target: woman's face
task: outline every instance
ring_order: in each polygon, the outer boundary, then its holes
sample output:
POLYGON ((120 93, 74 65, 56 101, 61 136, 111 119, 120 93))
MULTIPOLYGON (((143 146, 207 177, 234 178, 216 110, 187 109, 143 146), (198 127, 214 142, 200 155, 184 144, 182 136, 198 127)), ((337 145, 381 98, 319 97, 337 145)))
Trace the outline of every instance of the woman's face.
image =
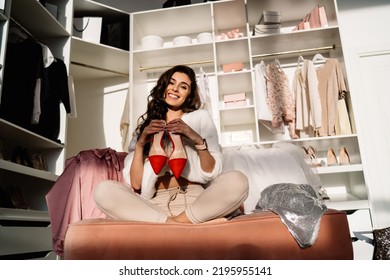
POLYGON ((179 72, 175 72, 172 76, 169 82, 165 92, 165 101, 169 107, 175 110, 180 109, 185 102, 191 91, 191 82, 189 78, 186 74, 179 72))

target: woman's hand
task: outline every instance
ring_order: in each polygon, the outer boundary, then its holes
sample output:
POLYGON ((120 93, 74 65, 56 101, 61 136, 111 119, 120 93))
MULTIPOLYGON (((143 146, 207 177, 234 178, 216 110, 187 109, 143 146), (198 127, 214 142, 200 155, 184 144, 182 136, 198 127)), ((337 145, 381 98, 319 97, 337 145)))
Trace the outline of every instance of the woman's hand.
MULTIPOLYGON (((177 133, 183 135, 192 141, 195 145, 199 145, 203 144, 203 138, 195 131, 189 126, 181 119, 175 119, 171 121, 166 125, 166 130, 167 130, 173 133, 177 133)), ((198 154, 200 161, 201 168, 206 172, 212 172, 214 168, 215 164, 215 160, 208 150, 207 148, 206 150, 198 151, 198 154)))
POLYGON ((173 133, 181 134, 185 136, 192 141, 195 145, 199 145, 203 144, 203 138, 195 131, 182 120, 183 119, 178 118, 171 121, 166 125, 166 130, 167 130, 173 133))
POLYGON ((142 147, 144 147, 149 141, 150 143, 151 135, 155 135, 154 134, 164 130, 166 126, 166 122, 163 120, 152 120, 148 126, 146 126, 139 138, 136 144, 142 147))

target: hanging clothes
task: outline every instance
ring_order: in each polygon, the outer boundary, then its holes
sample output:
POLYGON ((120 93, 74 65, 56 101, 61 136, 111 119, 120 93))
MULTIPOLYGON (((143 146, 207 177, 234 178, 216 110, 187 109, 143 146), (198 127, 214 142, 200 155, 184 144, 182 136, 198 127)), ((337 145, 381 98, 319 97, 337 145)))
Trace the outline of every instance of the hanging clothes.
POLYGON ((255 82, 254 89, 255 107, 256 105, 257 117, 258 121, 274 134, 284 134, 284 126, 282 125, 278 127, 273 127, 272 122, 272 113, 268 104, 267 83, 267 67, 263 61, 259 62, 261 63, 255 65, 254 72, 255 82))
MULTIPOLYGON (((40 105, 41 99, 41 78, 38 78, 36 84, 34 92, 34 101, 33 112, 31 120, 31 124, 35 124, 39 123, 40 116, 41 112, 41 103, 40 105)), ((43 67, 46 68, 50 66, 53 61, 55 61, 55 59, 49 47, 41 43, 38 43, 41 45, 42 49, 43 67)))
POLYGON ((67 113, 71 112, 69 96, 68 79, 66 65, 61 59, 56 58, 47 68, 44 68, 43 72, 40 103, 41 111, 39 122, 31 126, 31 130, 51 140, 57 141, 60 130, 60 104, 62 103, 67 113))
POLYGON ((201 107, 209 112, 211 116, 213 115, 212 112, 211 101, 209 89, 209 80, 206 74, 201 67, 200 72, 200 73, 198 77, 198 81, 197 81, 200 97, 201 97, 202 107, 201 107))
POLYGON ((281 67, 278 60, 275 60, 267 66, 267 97, 268 95, 267 101, 270 107, 272 114, 272 126, 276 128, 282 125, 291 123, 295 121, 295 107, 293 98, 290 87, 288 78, 287 76, 281 67))
POLYGON ((295 128, 298 132, 298 134, 304 133, 310 136, 314 136, 316 131, 321 127, 322 120, 321 119, 322 114, 321 101, 318 89, 318 81, 316 71, 314 64, 311 60, 304 59, 302 64, 298 64, 297 68, 294 74, 292 88, 293 94, 295 97, 295 111, 296 115, 295 122, 295 128))
POLYGON ((319 130, 319 136, 332 136, 336 134, 335 126, 339 116, 338 111, 338 100, 344 96, 347 92, 343 73, 340 65, 338 59, 328 58, 324 64, 316 70, 318 81, 318 88, 321 100, 322 114, 322 122, 321 127, 319 130))
POLYGON ((7 45, 7 50, 6 54, 0 108, 0 117, 12 123, 22 127, 28 130, 32 129, 31 119, 33 115, 34 101, 35 92, 38 79, 42 79, 43 75, 43 65, 42 46, 31 39, 27 38, 20 42, 9 42, 7 45))
POLYGON ((8 43, 5 61, 3 86, 0 107, 0 117, 12 123, 34 132, 51 140, 60 142, 58 139, 60 127, 60 104, 62 103, 67 113, 70 113, 70 108, 67 72, 66 66, 62 60, 54 58, 48 48, 32 39, 28 38, 21 40, 12 40, 8 43))

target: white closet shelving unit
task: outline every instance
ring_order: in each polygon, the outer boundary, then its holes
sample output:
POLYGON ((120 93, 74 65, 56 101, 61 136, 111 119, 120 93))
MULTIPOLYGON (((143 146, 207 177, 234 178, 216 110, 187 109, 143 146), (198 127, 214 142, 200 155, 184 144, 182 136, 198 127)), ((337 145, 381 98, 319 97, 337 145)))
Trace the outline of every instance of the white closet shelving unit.
MULTIPOLYGON (((81 151, 93 148, 104 148, 109 147, 121 152, 119 125, 128 89, 129 75, 129 51, 127 46, 113 46, 106 43, 88 41, 72 35, 71 44, 70 75, 73 77, 76 95, 77 118, 69 120, 67 142, 69 149, 67 149, 67 158, 77 155, 81 151)), ((88 0, 74 1, 73 17, 102 17, 102 34, 105 26, 112 23, 119 22, 123 23, 123 37, 130 37, 124 33, 129 31, 130 14, 97 2, 88 0)))
MULTIPOLYGON (((135 13, 131 14, 130 77, 131 131, 134 130, 137 118, 146 110, 146 98, 161 72, 176 64, 186 64, 193 67, 196 72, 205 71, 209 78, 212 103, 212 114, 220 136, 220 142, 223 148, 232 148, 242 145, 259 145, 270 148, 274 143, 287 140, 301 147, 313 146, 317 151, 317 159, 326 161, 327 148, 333 148, 337 154, 342 145, 347 147, 352 164, 343 166, 325 166, 314 169, 320 176, 323 185, 327 190, 331 199, 325 203, 330 208, 348 211, 350 218, 357 214, 361 219, 353 219, 355 224, 351 225, 353 230, 369 231, 373 228, 371 224, 369 195, 365 181, 359 148, 359 142, 354 123, 353 110, 350 101, 354 92, 348 92, 347 102, 354 134, 323 137, 314 137, 291 140, 287 132, 283 135, 275 135, 271 133, 257 121, 254 93, 254 80, 253 69, 262 59, 266 64, 277 58, 285 69, 296 68, 299 54, 310 60, 318 52, 326 57, 337 58, 344 69, 343 52, 337 18, 337 6, 335 0, 300 1, 298 6, 297 1, 266 0, 262 1, 250 0, 227 0, 135 13), (271 34, 252 35, 253 26, 259 22, 262 11, 280 11, 282 15, 281 33, 271 34), (292 31, 302 18, 318 4, 325 6, 329 26, 308 30, 292 31), (246 106, 239 108, 223 108, 223 95, 244 92, 248 100, 246 106), (156 35, 163 38, 165 44, 160 48, 143 50, 141 42, 146 35, 156 35), (227 73, 222 72, 222 64, 241 62, 244 66, 242 71, 227 73), (190 36, 193 43, 183 46, 173 46, 173 38, 182 35, 190 36), (218 35, 237 28, 243 36, 238 38, 220 40, 218 35), (196 39, 198 34, 204 32, 212 32, 213 40, 208 43, 198 43, 196 39), (189 24, 176 24, 183 21, 189 24)), ((348 88, 348 77, 344 74, 348 88)))
MULTIPOLYGON (((47 45, 56 57, 62 59, 66 65, 69 73, 73 78, 76 90, 76 104, 79 109, 79 117, 70 122, 66 115, 66 111, 61 114, 60 143, 50 140, 11 123, 5 119, 0 119, 0 137, 3 141, 2 151, 5 159, 0 159, 0 186, 12 185, 20 187, 31 210, 6 208, 0 208, 0 258, 48 258, 53 258, 49 215, 47 209, 45 197, 64 169, 65 160, 72 155, 65 148, 71 146, 74 150, 81 151, 82 149, 78 144, 80 138, 91 139, 90 147, 97 148, 86 128, 75 125, 83 118, 83 112, 88 112, 88 105, 91 99, 97 96, 91 96, 91 91, 97 90, 99 100, 108 101, 103 88, 98 85, 102 80, 104 85, 114 86, 118 81, 124 83, 127 90, 129 70, 129 53, 128 49, 123 49, 98 42, 89 42, 73 35, 73 17, 101 17, 104 24, 120 21, 124 24, 129 24, 129 14, 97 2, 86 0, 46 0, 47 3, 57 6, 57 17, 53 16, 38 0, 7 0, 5 14, 0 14, 1 40, 0 56, 2 68, 0 74, 3 76, 8 33, 8 29, 11 21, 15 22, 34 39, 47 45), (43 171, 17 164, 10 161, 12 150, 17 146, 22 146, 28 149, 29 153, 38 152, 44 156, 50 171, 43 171), (86 85, 92 85, 93 90, 89 89, 86 85)), ((87 128, 91 126, 90 122, 94 112, 101 111, 91 107, 87 128)), ((117 103, 124 104, 124 100, 117 103)))
MULTIPOLYGON (((75 36, 72 36, 71 59, 71 73, 76 81, 97 79, 101 79, 119 76, 123 76, 128 77, 129 73, 129 54, 128 50, 118 48, 102 44, 99 42, 91 42, 75 36)), ((81 1, 74 1, 74 6, 73 17, 101 17, 104 24, 117 21, 122 21, 128 24, 129 20, 129 14, 108 6, 94 1, 83 0, 81 1)))
MULTIPOLYGON (((0 186, 11 188, 16 187, 20 189, 30 209, 0 208, 0 259, 36 258, 53 259, 51 239, 50 221, 45 200, 45 196, 61 173, 64 167, 65 157, 66 113, 62 110, 59 142, 51 140, 14 124, 4 119, 0 119, 0 137, 2 141, 2 151, 4 158, 0 160, 0 186), (21 146, 27 149, 30 155, 37 153, 42 154, 46 161, 49 171, 35 169, 27 166, 11 162, 11 153, 16 146, 21 146)), ((71 17, 67 14, 71 9, 72 1, 60 0, 46 1, 58 6, 58 16, 55 17, 36 0, 7 0, 4 13, 0 17, 1 39, 0 58, 2 67, 1 74, 1 79, 7 68, 5 61, 7 46, 8 32, 10 25, 17 26, 32 39, 48 46, 55 57, 63 60, 67 67, 69 66, 70 36, 71 17)))

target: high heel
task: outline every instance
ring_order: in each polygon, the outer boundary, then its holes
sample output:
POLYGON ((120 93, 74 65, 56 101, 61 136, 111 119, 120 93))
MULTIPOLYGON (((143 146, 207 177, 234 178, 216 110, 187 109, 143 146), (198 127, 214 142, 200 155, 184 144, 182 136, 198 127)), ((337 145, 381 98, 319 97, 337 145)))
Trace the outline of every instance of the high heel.
POLYGON ((337 158, 333 149, 332 148, 328 148, 327 155, 327 165, 330 166, 338 165, 338 163, 337 158))
POLYGON ((316 150, 313 146, 309 146, 306 151, 310 159, 310 166, 313 167, 319 167, 323 165, 318 161, 318 160, 316 156, 316 150))
POLYGON ((346 148, 346 146, 345 148, 344 146, 340 148, 339 161, 340 165, 346 165, 350 164, 350 159, 349 154, 346 148))
POLYGON ((165 132, 161 131, 153 135, 152 141, 148 157, 152 167, 156 175, 159 174, 165 164, 167 160, 167 156, 162 146, 163 137, 165 132))
POLYGON ((176 179, 180 177, 183 170, 185 166, 187 161, 187 157, 186 152, 184 148, 180 134, 175 134, 171 132, 168 133, 168 134, 172 143, 172 152, 168 160, 168 164, 172 172, 176 179))

